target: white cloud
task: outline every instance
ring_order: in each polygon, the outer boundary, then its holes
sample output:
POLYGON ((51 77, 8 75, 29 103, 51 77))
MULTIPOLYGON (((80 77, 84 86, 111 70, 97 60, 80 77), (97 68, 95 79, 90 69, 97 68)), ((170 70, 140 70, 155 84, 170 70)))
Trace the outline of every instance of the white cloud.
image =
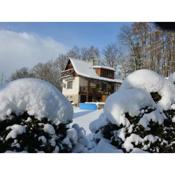
POLYGON ((51 38, 47 37, 41 37, 37 35, 33 34, 26 33, 22 33, 6 30, 0 30, 0 73, 2 72, 7 76, 5 77, 9 77, 11 73, 18 69, 22 67, 31 67, 39 62, 45 62, 51 59, 53 59, 57 57, 59 53, 63 53, 67 50, 65 46, 51 38))

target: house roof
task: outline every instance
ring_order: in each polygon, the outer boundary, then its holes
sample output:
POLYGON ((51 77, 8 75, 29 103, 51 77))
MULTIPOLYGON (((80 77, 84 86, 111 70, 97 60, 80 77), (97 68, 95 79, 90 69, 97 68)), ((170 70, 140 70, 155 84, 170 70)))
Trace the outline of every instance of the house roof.
POLYGON ((96 71, 94 69, 92 64, 84 61, 72 58, 69 58, 71 62, 76 73, 81 76, 94 79, 106 81, 111 82, 115 82, 122 83, 122 80, 116 79, 112 79, 98 76, 96 73, 96 71))
POLYGON ((102 66, 96 65, 92 67, 95 68, 99 68, 106 69, 110 70, 115 71, 115 69, 111 67, 106 66, 102 66))

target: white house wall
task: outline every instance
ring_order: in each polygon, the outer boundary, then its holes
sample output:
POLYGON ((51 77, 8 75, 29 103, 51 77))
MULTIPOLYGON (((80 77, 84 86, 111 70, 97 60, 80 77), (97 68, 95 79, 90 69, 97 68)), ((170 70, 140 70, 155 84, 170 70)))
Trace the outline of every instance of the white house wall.
MULTIPOLYGON (((71 100, 74 104, 78 104, 79 102, 79 94, 78 96, 79 92, 79 87, 80 77, 76 76, 78 77, 74 77, 72 84, 72 89, 67 89, 67 88, 63 86, 62 91, 63 95, 67 97, 70 102, 71 100)), ((65 79, 63 79, 63 85, 66 84, 67 86, 67 80, 65 79)))
MULTIPOLYGON (((73 81, 72 84, 72 89, 68 89, 65 87, 63 87, 62 92, 64 94, 70 95, 71 94, 75 94, 79 93, 79 77, 75 77, 72 81, 73 81)), ((63 84, 67 84, 67 80, 65 79, 63 79, 63 84)))

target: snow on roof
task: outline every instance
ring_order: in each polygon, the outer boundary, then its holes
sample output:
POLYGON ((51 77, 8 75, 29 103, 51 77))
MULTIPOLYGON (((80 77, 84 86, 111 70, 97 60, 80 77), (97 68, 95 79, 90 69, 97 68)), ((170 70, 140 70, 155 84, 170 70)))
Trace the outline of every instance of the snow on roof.
POLYGON ((64 123, 68 122, 72 120, 73 114, 73 110, 71 105, 66 99, 54 86, 47 82, 42 80, 31 78, 23 78, 25 79, 21 79, 13 81, 9 83, 0 90, 0 120, 4 120, 6 116, 11 114, 11 112, 18 114, 22 113, 26 111, 27 111, 29 115, 33 115, 37 118, 40 119, 44 117, 48 117, 49 119, 54 121, 58 123, 64 123))
POLYGON ((96 65, 92 67, 95 68, 99 68, 106 69, 110 70, 115 71, 115 69, 111 67, 105 66, 100 66, 96 65))
POLYGON ((98 76, 93 68, 93 65, 92 64, 81 60, 70 58, 69 58, 73 66, 76 73, 81 76, 94 79, 106 81, 113 82, 117 82, 122 83, 122 80, 114 79, 106 78, 98 76))

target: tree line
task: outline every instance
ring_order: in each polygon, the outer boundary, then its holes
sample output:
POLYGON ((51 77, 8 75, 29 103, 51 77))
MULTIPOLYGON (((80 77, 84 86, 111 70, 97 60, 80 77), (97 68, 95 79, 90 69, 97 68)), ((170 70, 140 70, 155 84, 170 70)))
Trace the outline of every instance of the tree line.
POLYGON ((143 23, 134 23, 130 26, 124 26, 121 30, 120 39, 124 46, 126 46, 128 50, 127 59, 124 63, 126 65, 123 68, 124 73, 127 74, 135 70, 141 69, 146 68, 144 69, 149 69, 155 71, 164 76, 168 76, 171 73, 175 71, 175 31, 164 31, 157 27, 152 23, 145 23, 141 22, 143 23))
POLYGON ((49 62, 43 63, 39 63, 32 68, 30 69, 24 67, 18 70, 12 74, 10 80, 15 80, 21 78, 27 78, 31 77, 46 80, 53 84, 54 85, 59 89, 61 89, 61 82, 60 77, 61 79, 61 73, 64 69, 68 60, 69 56, 70 57, 82 60, 89 62, 93 62, 93 64, 107 65, 114 68, 116 67, 118 58, 118 51, 116 45, 112 44, 109 44, 104 50, 104 57, 105 58, 101 59, 99 49, 93 46, 92 46, 88 48, 82 48, 74 47, 64 54, 60 54, 56 59, 48 61, 49 62))
POLYGON ((105 48, 101 52, 97 47, 93 46, 85 48, 74 47, 64 54, 60 54, 55 60, 51 60, 46 63, 39 63, 30 69, 26 68, 22 68, 13 73, 10 80, 27 77, 33 77, 43 79, 48 81, 55 85, 57 88, 61 89, 61 84, 60 79, 61 73, 64 69, 66 62, 67 64, 68 57, 79 59, 92 62, 95 64, 113 67, 117 70, 118 77, 122 79, 126 77, 130 73, 136 70, 146 68, 155 71, 164 76, 167 76, 171 73, 175 71, 175 31, 163 31, 152 23, 139 22, 135 22, 130 25, 124 26, 121 29, 119 36, 117 36, 115 43, 107 44, 105 48))

